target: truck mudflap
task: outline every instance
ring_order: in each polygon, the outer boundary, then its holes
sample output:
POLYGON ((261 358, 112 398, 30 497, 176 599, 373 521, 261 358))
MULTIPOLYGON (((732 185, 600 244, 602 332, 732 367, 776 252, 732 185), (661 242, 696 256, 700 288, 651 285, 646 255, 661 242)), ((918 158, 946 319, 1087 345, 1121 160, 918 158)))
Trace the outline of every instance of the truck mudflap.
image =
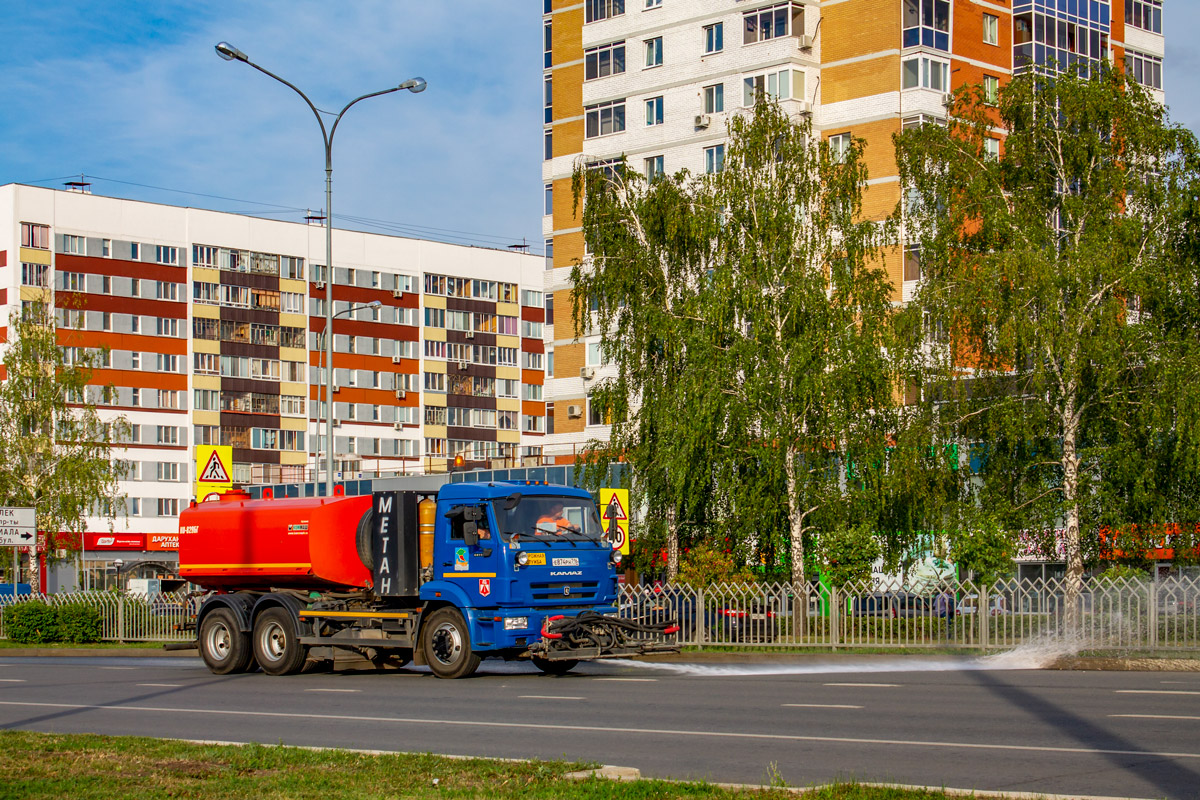
POLYGON ((652 653, 679 652, 679 647, 675 635, 680 630, 674 619, 650 623, 588 611, 575 616, 556 615, 546 618, 543 623, 541 640, 530 646, 529 655, 551 661, 621 658, 652 653))

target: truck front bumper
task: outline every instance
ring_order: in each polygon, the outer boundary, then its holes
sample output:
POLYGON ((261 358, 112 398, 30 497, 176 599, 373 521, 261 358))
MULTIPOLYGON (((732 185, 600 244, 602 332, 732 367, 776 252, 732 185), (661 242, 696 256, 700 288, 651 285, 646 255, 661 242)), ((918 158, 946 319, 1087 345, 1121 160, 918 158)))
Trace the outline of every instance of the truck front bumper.
POLYGON ((678 652, 679 648, 676 638, 679 627, 671 620, 648 624, 590 611, 574 615, 555 615, 544 618, 540 639, 529 647, 529 654, 550 661, 622 658, 651 653, 678 652))

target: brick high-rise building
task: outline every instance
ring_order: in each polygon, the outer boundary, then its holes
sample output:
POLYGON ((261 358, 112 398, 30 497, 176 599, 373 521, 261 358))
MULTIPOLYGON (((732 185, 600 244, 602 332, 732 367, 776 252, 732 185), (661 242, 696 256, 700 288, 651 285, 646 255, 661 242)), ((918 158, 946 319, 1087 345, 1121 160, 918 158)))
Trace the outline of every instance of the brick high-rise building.
MULTIPOLYGON (((596 335, 576 339, 571 317, 569 270, 585 251, 573 205, 571 175, 575 165, 624 157, 647 175, 684 169, 697 174, 721 169, 728 116, 749 105, 760 90, 776 98, 791 115, 808 114, 823 139, 864 138, 869 179, 864 209, 871 218, 884 218, 901 197, 891 138, 902 126, 945 119, 945 94, 966 84, 980 84, 990 93, 1019 71, 1100 59, 1124 64, 1136 79, 1162 96, 1162 0, 793 0, 544 0, 544 165, 548 308, 553 308, 547 398, 552 405, 545 455, 569 462, 580 444, 607 432, 587 402, 588 387, 609 368, 600 363, 596 335)), ((898 300, 906 299, 919 275, 919 265, 895 252, 886 259, 898 300)))

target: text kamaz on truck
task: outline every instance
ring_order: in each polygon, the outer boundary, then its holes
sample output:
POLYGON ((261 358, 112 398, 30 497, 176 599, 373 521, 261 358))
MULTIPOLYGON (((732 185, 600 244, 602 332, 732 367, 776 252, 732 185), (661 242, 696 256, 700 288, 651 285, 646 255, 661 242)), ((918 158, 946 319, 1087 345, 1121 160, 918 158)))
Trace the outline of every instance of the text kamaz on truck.
POLYGON ((427 664, 437 677, 454 678, 473 674, 483 657, 528 658, 545 672, 562 674, 583 660, 676 650, 672 622, 649 624, 617 617, 617 568, 621 560, 604 531, 590 495, 583 490, 541 483, 447 483, 435 494, 388 490, 371 496, 254 500, 239 492, 190 507, 180 515, 180 576, 209 590, 197 614, 197 646, 209 669, 218 675, 244 671, 256 664, 267 674, 297 673, 307 661, 332 659, 335 647, 357 651, 376 662, 427 664))

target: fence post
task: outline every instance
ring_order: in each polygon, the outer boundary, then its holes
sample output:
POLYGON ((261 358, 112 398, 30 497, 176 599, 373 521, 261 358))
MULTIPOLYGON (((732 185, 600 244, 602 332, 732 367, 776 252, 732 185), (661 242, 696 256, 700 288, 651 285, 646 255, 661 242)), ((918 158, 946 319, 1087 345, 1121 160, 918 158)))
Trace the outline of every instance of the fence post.
POLYGON ((697 600, 696 605, 698 625, 697 640, 697 646, 702 649, 703 645, 708 641, 707 609, 705 604, 704 591, 703 587, 696 588, 696 594, 697 600))
POLYGON ((836 650, 840 639, 839 632, 839 604, 838 591, 836 587, 831 585, 829 592, 829 622, 830 644, 833 650, 836 650))
POLYGON ((124 599, 124 594, 118 594, 117 633, 117 639, 118 643, 124 644, 124 634, 125 630, 124 617, 125 610, 124 599))
POLYGON ((1149 629, 1148 633, 1149 647, 1155 648, 1159 645, 1158 604, 1157 600, 1158 590, 1158 583, 1156 579, 1148 583, 1148 611, 1149 629))
POLYGON ((990 622, 990 600, 987 586, 981 580, 978 592, 978 599, 976 611, 978 618, 978 643, 980 648, 986 649, 988 645, 990 622))

